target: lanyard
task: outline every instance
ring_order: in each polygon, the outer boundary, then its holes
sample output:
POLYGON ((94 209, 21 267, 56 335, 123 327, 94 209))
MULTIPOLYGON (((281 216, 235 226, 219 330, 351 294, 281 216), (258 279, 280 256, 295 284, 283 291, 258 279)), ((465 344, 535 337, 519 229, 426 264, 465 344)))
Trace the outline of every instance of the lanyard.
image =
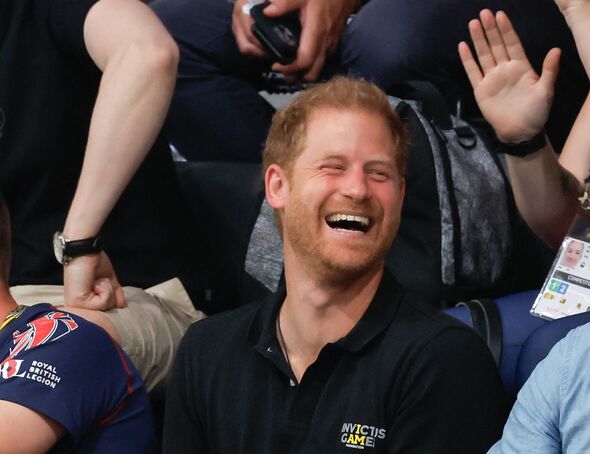
POLYGON ((1 330, 12 321, 20 316, 24 310, 25 310, 26 306, 23 306, 19 305, 19 306, 8 314, 4 320, 0 325, 0 330, 1 330))

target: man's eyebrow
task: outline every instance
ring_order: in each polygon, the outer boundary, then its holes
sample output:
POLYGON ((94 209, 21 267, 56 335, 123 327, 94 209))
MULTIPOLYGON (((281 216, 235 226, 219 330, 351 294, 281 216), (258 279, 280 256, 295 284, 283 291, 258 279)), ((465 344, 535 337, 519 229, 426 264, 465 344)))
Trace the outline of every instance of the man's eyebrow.
POLYGON ((373 159, 369 161, 365 164, 366 166, 377 165, 382 165, 395 167, 395 161, 392 157, 392 159, 373 159))
POLYGON ((337 161, 341 162, 346 161, 346 157, 341 154, 330 154, 330 155, 319 157, 314 161, 314 164, 321 164, 327 162, 333 161, 337 161))

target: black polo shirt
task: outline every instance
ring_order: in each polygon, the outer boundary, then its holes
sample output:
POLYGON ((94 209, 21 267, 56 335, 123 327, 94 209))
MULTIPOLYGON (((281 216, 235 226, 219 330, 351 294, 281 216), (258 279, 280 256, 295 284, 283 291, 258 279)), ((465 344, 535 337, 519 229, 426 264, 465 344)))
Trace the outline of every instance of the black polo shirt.
POLYGON ((427 307, 413 303, 390 276, 386 273, 370 306, 350 333, 335 343, 326 345, 298 384, 280 349, 276 336, 275 321, 285 295, 282 291, 260 303, 255 303, 199 322, 190 328, 181 344, 169 384, 164 439, 164 453, 349 453, 362 449, 369 453, 449 452, 473 454, 483 452, 500 436, 505 416, 504 396, 498 374, 488 349, 471 329, 427 307))

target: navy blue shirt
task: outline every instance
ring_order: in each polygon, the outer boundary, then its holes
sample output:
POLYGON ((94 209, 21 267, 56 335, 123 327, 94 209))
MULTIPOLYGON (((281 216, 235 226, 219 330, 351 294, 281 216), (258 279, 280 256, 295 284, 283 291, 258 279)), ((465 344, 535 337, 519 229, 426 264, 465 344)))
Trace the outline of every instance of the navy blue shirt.
POLYGON ((77 316, 59 311, 49 304, 41 304, 25 308, 23 313, 0 330, 0 399, 16 403, 49 417, 60 424, 67 432, 51 453, 78 452, 109 453, 115 452, 142 453, 154 451, 155 437, 152 417, 147 394, 138 372, 121 349, 103 329, 77 316))

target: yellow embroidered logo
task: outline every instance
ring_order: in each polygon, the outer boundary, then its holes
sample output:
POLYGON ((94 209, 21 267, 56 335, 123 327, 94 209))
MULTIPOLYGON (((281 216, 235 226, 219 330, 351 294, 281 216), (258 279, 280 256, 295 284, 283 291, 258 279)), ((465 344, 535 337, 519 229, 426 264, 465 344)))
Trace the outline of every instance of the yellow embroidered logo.
POLYGON ((386 431, 385 429, 372 426, 353 423, 344 423, 341 430, 341 442, 347 447, 357 449, 373 448, 377 439, 384 439, 386 435, 386 431))

